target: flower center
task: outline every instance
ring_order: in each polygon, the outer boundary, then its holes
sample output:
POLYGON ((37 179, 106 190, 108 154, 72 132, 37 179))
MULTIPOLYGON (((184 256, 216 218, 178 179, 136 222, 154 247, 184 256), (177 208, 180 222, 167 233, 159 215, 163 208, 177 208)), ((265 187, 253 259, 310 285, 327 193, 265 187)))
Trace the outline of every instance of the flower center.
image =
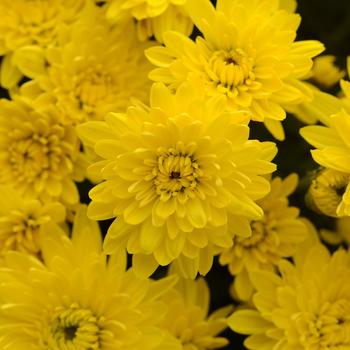
POLYGON ((88 309, 81 308, 76 304, 72 304, 70 307, 64 310, 60 310, 56 315, 50 325, 49 338, 47 344, 51 350, 51 348, 63 350, 69 349, 90 350, 94 349, 95 350, 101 349, 100 338, 101 327, 100 326, 100 320, 88 309))
POLYGON ((161 149, 160 148, 157 162, 157 166, 153 170, 154 182, 157 194, 164 200, 174 197, 179 195, 186 198, 194 196, 194 192, 199 182, 200 178, 203 174, 193 154, 182 152, 174 148, 167 149, 169 150, 161 149))
POLYGON ((63 165, 62 159, 66 156, 66 153, 72 151, 72 147, 69 143, 70 140, 65 140, 65 129, 59 124, 50 125, 48 121, 43 118, 38 120, 32 124, 25 123, 9 133, 9 143, 7 151, 7 159, 12 171, 12 179, 8 181, 14 181, 17 183, 24 183, 33 186, 34 182, 38 186, 44 182, 53 173, 58 174, 72 166, 68 157, 63 165))
POLYGON ((243 85, 250 85, 255 78, 253 71, 253 61, 242 49, 236 49, 229 51, 220 50, 214 52, 208 62, 205 66, 205 70, 210 80, 214 82, 219 90, 234 92, 236 95, 239 92, 238 87, 242 88, 243 85))
POLYGON ((243 237, 235 236, 234 239, 233 249, 236 256, 240 258, 242 257, 244 251, 249 251, 257 259, 264 264, 268 261, 266 259, 268 256, 269 262, 273 262, 276 260, 280 259, 280 255, 277 250, 280 240, 278 234, 276 230, 276 224, 274 220, 270 220, 267 218, 259 221, 252 221, 251 224, 252 234, 248 237, 243 237))
POLYGON ((350 302, 345 299, 340 299, 332 304, 326 303, 321 307, 318 314, 304 313, 297 316, 297 326, 301 335, 300 339, 306 350, 307 349, 317 349, 321 350, 350 347, 350 302))
POLYGON ((110 92, 113 87, 112 77, 106 72, 101 64, 96 64, 96 66, 92 68, 89 68, 72 79, 75 83, 74 97, 78 100, 79 104, 79 108, 83 109, 86 113, 90 113, 94 112, 95 107, 100 101, 105 99, 112 92, 110 92))
POLYGON ((328 216, 337 217, 337 209, 343 198, 342 198, 350 181, 350 176, 346 174, 336 171, 328 169, 321 170, 310 186, 307 196, 308 203, 314 211, 320 212, 328 216))
POLYGON ((39 226, 50 219, 48 217, 44 217, 37 219, 32 215, 30 215, 14 210, 7 216, 0 218, 0 250, 3 252, 10 250, 14 250, 31 253, 32 254, 38 254, 40 249, 39 240, 39 226))

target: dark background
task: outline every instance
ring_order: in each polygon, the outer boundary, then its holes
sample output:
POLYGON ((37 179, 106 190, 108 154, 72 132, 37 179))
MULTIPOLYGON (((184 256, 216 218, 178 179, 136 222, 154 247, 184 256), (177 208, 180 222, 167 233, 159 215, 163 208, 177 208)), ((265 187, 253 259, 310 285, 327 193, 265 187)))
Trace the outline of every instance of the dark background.
MULTIPOLYGON (((339 65, 345 68, 346 58, 350 51, 350 0, 299 0, 298 11, 302 17, 302 21, 299 31, 299 39, 317 39, 325 44, 327 54, 337 55, 339 65)), ((286 141, 277 143, 279 151, 275 161, 278 165, 277 175, 285 176, 292 172, 298 172, 302 180, 298 189, 291 199, 292 203, 300 208, 303 215, 309 217, 317 226, 331 228, 333 224, 332 220, 314 214, 305 207, 304 201, 306 177, 308 172, 317 167, 310 158, 309 147, 300 137, 298 131, 302 124, 290 115, 285 122, 286 136, 286 141)), ((212 294, 212 310, 233 302, 228 293, 228 288, 232 280, 226 269, 216 262, 207 277, 212 294)), ((237 335, 230 331, 225 331, 224 335, 230 340, 230 345, 224 349, 244 350, 243 343, 244 337, 237 335)), ((251 126, 252 137, 262 140, 271 140, 271 137, 261 125, 254 122, 251 126)), ((80 186, 84 201, 87 200, 87 192, 89 185, 85 183, 80 186)), ((7 92, 0 89, 0 97, 7 97, 7 92)), ((105 230, 107 224, 102 226, 105 230)))

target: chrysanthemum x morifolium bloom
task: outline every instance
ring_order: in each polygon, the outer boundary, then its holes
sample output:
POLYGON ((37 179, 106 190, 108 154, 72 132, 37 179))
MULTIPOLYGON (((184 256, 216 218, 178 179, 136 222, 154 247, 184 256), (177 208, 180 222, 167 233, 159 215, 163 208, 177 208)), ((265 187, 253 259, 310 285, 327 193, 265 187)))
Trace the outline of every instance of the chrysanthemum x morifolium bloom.
POLYGON ((150 46, 150 43, 140 43, 137 37, 135 25, 131 19, 115 25, 109 24, 105 18, 103 9, 92 5, 87 7, 79 20, 70 26, 61 27, 57 44, 45 50, 33 52, 32 59, 28 60, 27 55, 17 54, 15 58, 18 65, 25 74, 33 79, 22 87, 22 93, 33 96, 37 95, 43 92, 48 94, 52 100, 51 103, 56 105, 63 122, 69 124, 78 124, 87 120, 96 120, 101 119, 110 111, 118 112, 126 110, 131 98, 136 98, 144 102, 148 101, 151 83, 147 76, 152 66, 144 55, 144 49, 150 46))
POLYGON ((0 184, 7 184, 15 188, 26 197, 37 198, 44 201, 58 200, 71 205, 76 204, 79 200, 79 195, 74 180, 79 181, 83 180, 85 170, 82 157, 79 152, 80 143, 75 130, 73 126, 65 126, 61 124, 59 115, 54 107, 41 100, 28 100, 19 97, 12 101, 4 99, 0 100, 0 184))
MULTIPOLYGON (((263 218, 251 222, 252 235, 248 237, 243 237, 235 236, 233 246, 220 255, 220 263, 228 266, 229 270, 235 277, 233 285, 233 293, 239 300, 248 300, 251 296, 253 292, 253 286, 249 277, 249 272, 256 269, 274 271, 278 263, 282 258, 292 256, 295 250, 295 246, 307 237, 307 228, 303 222, 299 217, 299 210, 295 207, 289 206, 288 196, 294 192, 298 182, 298 178, 296 174, 292 174, 283 180, 278 177, 274 178, 271 182, 271 189, 270 193, 258 202, 264 212, 263 218)), ((234 221, 230 225, 233 232, 235 227, 234 221)))
POLYGON ((102 238, 97 224, 88 220, 84 209, 80 209, 74 223, 71 240, 56 224, 47 224, 42 227, 41 242, 43 262, 21 252, 8 252, 0 269, 1 282, 0 289, 1 308, 0 313, 1 337, 6 349, 68 349, 77 350, 88 349, 111 350, 118 349, 139 350, 168 349, 165 334, 159 325, 166 311, 165 303, 159 299, 177 281, 174 276, 155 281, 138 279, 132 269, 126 270, 126 258, 123 252, 108 258, 102 252, 102 238))
MULTIPOLYGON (((316 186, 317 191, 330 189, 334 189, 332 199, 341 198, 340 202, 338 201, 336 208, 333 207, 334 212, 332 216, 349 216, 350 214, 350 159, 350 143, 349 139, 350 131, 350 115, 343 110, 328 119, 328 125, 324 126, 317 125, 315 126, 308 126, 301 129, 301 135, 316 149, 311 151, 313 159, 322 166, 331 170, 324 175, 320 184, 323 187, 316 186)), ((337 204, 333 201, 328 204, 337 204)), ((329 190, 329 195, 332 193, 329 190)))
POLYGON ((314 65, 311 73, 311 77, 320 87, 329 88, 339 82, 345 75, 345 71, 338 68, 335 63, 336 57, 332 55, 322 55, 324 56, 317 57, 314 61, 314 65))
POLYGON ((133 1, 127 0, 106 0, 107 6, 106 14, 108 19, 114 22, 118 22, 125 17, 132 16, 137 22, 137 27, 139 39, 143 41, 153 36, 160 42, 163 42, 163 34, 170 29, 182 33, 188 37, 193 29, 193 22, 185 11, 183 7, 187 0, 162 0, 157 2, 150 0, 133 1))
POLYGON ((185 6, 194 22, 204 36, 193 41, 180 33, 168 32, 164 34, 165 47, 157 47, 146 50, 146 54, 150 61, 158 67, 150 73, 151 79, 164 82, 175 90, 183 81, 191 81, 194 90, 204 90, 208 97, 220 95, 226 98, 227 109, 250 111, 252 120, 264 122, 268 129, 279 139, 284 139, 284 134, 280 121, 286 117, 284 106, 295 105, 312 98, 312 90, 300 80, 307 75, 312 66, 312 58, 323 51, 323 45, 317 41, 294 41, 300 20, 298 15, 279 9, 279 1, 263 0, 255 0, 251 1, 239 0, 228 1, 218 0, 216 10, 208 0, 194 0, 186 2, 185 6))
POLYGON ((347 193, 350 181, 350 174, 341 172, 335 170, 324 168, 318 171, 317 171, 308 190, 306 197, 306 202, 309 206, 312 209, 316 212, 329 216, 334 217, 349 215, 350 211, 350 207, 347 193))
POLYGON ((40 237, 39 233, 40 227, 50 221, 59 223, 65 220, 65 209, 62 204, 56 202, 46 203, 42 203, 36 199, 30 199, 24 198, 15 190, 8 186, 0 185, 0 252, 1 254, 9 250, 15 250, 35 255, 40 254, 40 237))
POLYGON ((339 250, 331 256, 325 247, 318 243, 311 245, 309 250, 301 253, 295 261, 295 265, 285 260, 279 264, 279 274, 266 271, 257 271, 252 274, 252 280, 257 292, 252 299, 257 310, 240 310, 234 313, 228 321, 230 327, 236 332, 250 335, 245 341, 245 346, 250 350, 275 349, 287 350, 294 349, 303 350, 348 349, 350 345, 349 333, 350 317, 350 287, 348 281, 350 270, 350 251, 339 250))
POLYGON ((210 297, 210 291, 204 279, 201 278, 195 281, 186 279, 180 279, 176 286, 163 295, 163 300, 168 304, 168 310, 162 323, 162 328, 168 331, 171 335, 177 339, 181 349, 186 350, 201 350, 218 349, 228 344, 228 340, 223 337, 218 336, 227 326, 226 317, 233 311, 231 306, 218 309, 209 315, 210 297))
POLYGON ((323 240, 327 243, 333 245, 339 245, 344 243, 345 245, 349 247, 350 245, 350 216, 346 216, 348 217, 337 218, 335 222, 335 226, 333 230, 325 229, 321 229, 320 231, 320 235, 323 240))
MULTIPOLYGON (((0 80, 2 87, 11 88, 18 82, 22 75, 13 62, 13 54, 19 50, 23 50, 24 56, 28 47, 42 48, 47 47, 55 42, 57 35, 57 30, 61 23, 71 23, 78 17, 80 12, 84 5, 86 0, 42 0, 38 1, 18 0, 2 0, 0 3, 0 55, 5 55, 1 65, 0 80)), ((31 50, 26 57, 30 62, 31 58, 31 50)))
POLYGON ((237 124, 236 119, 247 119, 243 113, 225 111, 225 101, 220 97, 208 101, 195 97, 190 87, 183 85, 175 95, 162 84, 154 84, 151 93, 151 107, 136 104, 128 109, 126 114, 109 114, 104 121, 88 122, 77 127, 83 141, 94 145, 95 152, 104 160, 93 165, 90 170, 105 179, 90 191, 91 201, 88 212, 90 217, 97 220, 118 217, 110 227, 104 245, 106 252, 111 252, 120 247, 126 247, 129 253, 134 254, 134 265, 139 273, 151 274, 158 265, 166 265, 175 260, 184 274, 193 277, 199 272, 206 275, 219 248, 232 246, 232 235, 227 229, 227 216, 231 215, 238 235, 250 235, 249 220, 262 218, 263 210, 254 202, 269 192, 269 182, 261 175, 271 173, 276 167, 271 162, 276 152, 274 143, 249 140, 249 129, 247 125, 237 124))

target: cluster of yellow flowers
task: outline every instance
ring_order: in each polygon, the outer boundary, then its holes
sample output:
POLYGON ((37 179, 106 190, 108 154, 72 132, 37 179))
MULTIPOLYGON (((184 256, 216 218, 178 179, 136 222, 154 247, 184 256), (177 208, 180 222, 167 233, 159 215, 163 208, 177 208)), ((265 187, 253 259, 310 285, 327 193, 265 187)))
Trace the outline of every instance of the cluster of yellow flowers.
POLYGON ((350 272, 350 146, 350 82, 343 79, 347 73, 335 65, 336 57, 329 55, 317 57, 325 49, 318 40, 296 40, 300 19, 295 0, 39 0, 0 0, 0 85, 7 95, 0 102, 0 348, 8 350, 205 350, 222 348, 229 344, 230 333, 220 334, 226 329, 246 335, 245 348, 255 350, 350 350, 350 283, 346 282, 350 272), (304 139, 315 148, 311 152, 314 168, 312 175, 291 173, 281 177, 273 175, 279 163, 275 156, 288 135, 281 124, 287 116, 307 125, 301 128, 299 142, 304 139), (231 305, 220 307, 210 302, 210 290, 221 288, 221 284, 209 285, 205 278, 213 267, 229 272, 231 305), (296 191, 305 197, 305 204, 316 213, 306 218, 308 211, 290 198, 296 191), (269 141, 253 137, 260 121, 269 132, 269 141), (328 217, 333 226, 323 227, 316 219, 328 217), (325 92, 339 83, 341 91, 336 95, 325 92))

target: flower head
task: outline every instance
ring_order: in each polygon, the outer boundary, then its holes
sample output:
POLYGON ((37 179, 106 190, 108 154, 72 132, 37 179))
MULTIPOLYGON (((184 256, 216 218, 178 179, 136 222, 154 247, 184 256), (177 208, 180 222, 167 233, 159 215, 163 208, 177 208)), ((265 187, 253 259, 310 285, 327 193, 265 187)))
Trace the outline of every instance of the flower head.
POLYGON ((276 149, 272 143, 263 143, 256 140, 248 140, 250 128, 235 121, 246 117, 240 113, 226 112, 224 101, 220 98, 208 102, 194 96, 191 89, 184 85, 174 96, 163 84, 154 84, 151 93, 151 107, 136 104, 128 109, 127 114, 109 114, 104 122, 90 122, 77 127, 84 142, 94 145, 95 152, 104 159, 91 167, 94 173, 98 173, 105 180, 90 191, 91 201, 88 212, 90 217, 99 220, 118 217, 111 226, 105 241, 105 250, 110 251, 121 245, 134 255, 135 263, 141 269, 153 270, 159 265, 166 265, 180 257, 182 269, 194 277, 198 270, 203 274, 209 272, 216 247, 227 247, 232 245, 232 238, 227 229, 227 217, 229 213, 236 219, 237 234, 249 235, 248 220, 261 218, 263 211, 255 202, 269 191, 269 183, 261 175, 271 173, 276 167, 269 161, 274 157, 276 149))
POLYGON ((15 250, 35 255, 39 255, 40 251, 40 235, 39 233, 41 226, 49 222, 61 223, 65 218, 65 208, 59 203, 42 203, 36 199, 28 199, 24 198, 16 191, 10 187, 1 185, 0 188, 1 197, 0 212, 0 253, 2 254, 9 250, 15 250))
MULTIPOLYGON (((299 217, 299 210, 295 207, 289 206, 288 197, 295 189, 299 180, 296 175, 292 174, 283 180, 278 177, 274 178, 271 182, 271 190, 267 196, 257 202, 264 211, 264 215, 260 220, 255 220, 250 223, 252 232, 251 236, 247 237, 243 237, 235 236, 233 246, 220 255, 220 263, 228 265, 229 270, 235 277, 233 288, 233 294, 242 300, 248 300, 251 296, 253 292, 253 286, 250 280, 249 272, 258 269, 273 271, 282 258, 292 256, 294 252, 296 244, 300 242, 307 237, 307 229, 305 225, 299 217)), ((234 220, 231 225, 234 231, 234 220)))
POLYGON ((311 151, 313 159, 319 164, 324 167, 330 169, 322 173, 315 184, 316 188, 312 189, 314 193, 313 197, 322 197, 317 203, 314 199, 316 206, 327 215, 336 216, 350 216, 350 144, 349 140, 350 130, 350 115, 343 110, 328 118, 328 125, 324 126, 308 126, 301 129, 301 135, 312 145, 317 148, 311 151), (319 205, 327 206, 326 211, 322 210, 319 205))
POLYGON ((204 279, 201 278, 195 281, 191 280, 180 279, 177 285, 164 294, 163 299, 168 305, 168 310, 162 323, 162 328, 168 330, 169 333, 176 338, 181 345, 181 349, 186 350, 203 350, 220 348, 228 344, 228 340, 217 335, 227 327, 226 317, 232 310, 231 305, 214 311, 210 316, 208 313, 210 298, 210 291, 204 279))
POLYGON ((67 204, 75 204, 80 200, 74 180, 83 180, 82 162, 79 152, 80 142, 73 127, 62 125, 56 109, 45 101, 17 98, 13 101, 2 99, 0 104, 0 184, 7 184, 15 188, 26 197, 37 198, 44 201, 59 200, 67 204))
POLYGON ((138 35, 141 40, 145 40, 153 36, 160 42, 163 42, 163 34, 169 30, 174 30, 182 33, 187 36, 191 34, 193 27, 193 23, 184 10, 183 7, 187 0, 163 0, 155 2, 151 0, 132 1, 126 0, 106 0, 107 12, 107 19, 114 21, 118 21, 127 16, 132 16, 137 22, 138 35))
POLYGON ((323 45, 316 41, 294 41, 300 20, 298 15, 279 9, 278 1, 264 0, 247 1, 243 0, 226 1, 217 0, 216 10, 208 0, 194 0, 187 2, 185 6, 194 22, 204 36, 198 37, 195 42, 180 33, 170 32, 164 35, 165 47, 157 47, 146 50, 146 55, 154 65, 159 66, 149 74, 152 80, 165 82, 174 90, 185 81, 191 81, 194 89, 204 90, 208 97, 220 95, 225 97, 227 108, 234 110, 245 110, 251 112, 251 119, 264 122, 271 132, 279 139, 283 139, 284 135, 280 123, 285 117, 285 106, 296 104, 311 98, 312 92, 301 80, 312 68, 312 58, 323 50, 323 45))
POLYGON ((346 200, 343 198, 348 186, 350 182, 350 174, 345 173, 330 169, 325 168, 316 172, 316 174, 308 190, 306 197, 307 204, 315 211, 322 214, 333 217, 338 217, 340 212, 347 211, 348 206, 346 200))
POLYGON ((164 303, 159 299, 174 283, 177 278, 171 277, 156 281, 138 279, 132 270, 126 270, 126 257, 123 253, 107 258, 101 251, 102 240, 97 223, 88 221, 84 210, 80 209, 75 220, 71 239, 55 224, 46 224, 42 229, 42 249, 43 263, 31 256, 17 252, 6 253, 0 272, 1 279, 0 296, 2 307, 0 311, 1 337, 5 348, 11 350, 22 348, 39 349, 70 349, 74 350, 91 349, 109 350, 116 349, 139 350, 166 349, 164 332, 158 325, 166 310, 164 303))
MULTIPOLYGON (((74 21, 78 16, 85 3, 85 0, 2 0, 0 3, 0 55, 6 55, 1 68, 1 84, 7 88, 11 88, 20 79, 21 75, 13 61, 12 53, 22 50, 25 52, 27 47, 38 47, 42 48, 47 47, 55 42, 57 38, 57 30, 62 23, 69 23, 74 21)), ((27 60, 32 59, 28 55, 27 60)))
POLYGON ((325 247, 318 243, 315 243, 295 260, 295 265, 285 260, 279 264, 279 272, 257 271, 252 274, 252 281, 257 291, 252 300, 257 310, 240 310, 234 313, 228 321, 231 328, 237 332, 250 335, 245 342, 245 346, 249 349, 255 350, 279 348, 284 349, 303 349, 307 350, 346 349, 350 347, 349 331, 350 317, 350 287, 348 281, 350 270, 350 252, 343 250, 339 250, 331 256, 325 247))
POLYGON ((147 76, 151 67, 144 55, 144 49, 151 45, 147 43, 139 43, 134 23, 130 20, 112 26, 106 19, 103 9, 90 5, 85 8, 78 21, 70 26, 64 26, 60 28, 58 42, 46 50, 32 52, 32 57, 29 62, 26 55, 15 55, 17 64, 26 75, 34 79, 22 87, 22 94, 34 96, 45 92, 52 101, 47 102, 56 105, 62 120, 65 124, 78 124, 87 120, 94 120, 103 119, 106 113, 112 111, 117 112, 126 110, 131 98, 136 98, 144 102, 148 99, 150 82, 147 76))

